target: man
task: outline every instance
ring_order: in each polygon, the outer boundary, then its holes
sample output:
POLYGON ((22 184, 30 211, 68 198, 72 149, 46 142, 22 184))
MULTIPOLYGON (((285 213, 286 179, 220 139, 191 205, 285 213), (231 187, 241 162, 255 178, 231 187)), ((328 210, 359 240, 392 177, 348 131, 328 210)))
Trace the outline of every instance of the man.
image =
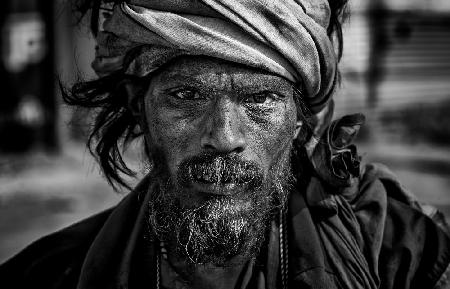
MULTIPOLYGON (((450 257, 450 242, 438 214, 425 214, 427 210, 402 188, 388 170, 379 165, 361 165, 355 147, 350 143, 363 121, 363 115, 353 115, 331 122, 333 107, 332 96, 338 82, 337 64, 341 50, 340 21, 345 1, 307 0, 236 1, 228 0, 131 0, 126 3, 118 1, 97 35, 98 47, 93 67, 101 78, 95 81, 76 85, 66 99, 71 104, 99 108, 91 140, 103 171, 111 183, 126 185, 119 173, 132 174, 122 160, 120 153, 121 146, 138 137, 142 137, 150 169, 147 177, 117 206, 36 242, 0 267, 1 280, 11 288, 390 288, 445 288, 450 257)), ((100 12, 97 2, 93 8, 94 24, 100 12)))

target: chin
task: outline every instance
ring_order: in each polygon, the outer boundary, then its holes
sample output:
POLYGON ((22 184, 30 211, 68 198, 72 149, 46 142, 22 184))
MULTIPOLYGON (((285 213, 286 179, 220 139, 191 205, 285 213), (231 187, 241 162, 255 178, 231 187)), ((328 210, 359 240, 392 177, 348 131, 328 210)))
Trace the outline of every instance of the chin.
POLYGON ((174 252, 188 263, 193 264, 209 264, 222 265, 228 264, 238 256, 247 259, 256 255, 264 239, 270 208, 270 198, 258 197, 257 192, 242 195, 222 196, 211 196, 192 207, 180 206, 182 202, 173 202, 171 207, 158 205, 158 211, 153 215, 160 218, 153 221, 156 226, 158 238, 169 242, 174 252), (180 205, 174 207, 175 203, 180 205), (161 220, 167 223, 160 222, 161 220))

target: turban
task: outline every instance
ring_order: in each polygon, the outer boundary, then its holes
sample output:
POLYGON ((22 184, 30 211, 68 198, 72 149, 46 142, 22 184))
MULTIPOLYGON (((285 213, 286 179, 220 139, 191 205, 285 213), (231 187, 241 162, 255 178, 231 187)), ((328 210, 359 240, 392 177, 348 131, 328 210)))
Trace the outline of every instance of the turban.
POLYGON ((122 70, 127 74, 137 76, 145 76, 176 57, 184 55, 200 55, 213 57, 261 69, 282 77, 292 82, 305 96, 304 100, 314 114, 326 106, 335 86, 337 70, 337 59, 332 42, 326 33, 330 18, 330 8, 327 0, 164 0, 132 0, 115 5, 111 16, 104 22, 103 29, 97 36, 98 45, 95 59, 92 65, 99 76, 107 75, 113 71, 122 70))

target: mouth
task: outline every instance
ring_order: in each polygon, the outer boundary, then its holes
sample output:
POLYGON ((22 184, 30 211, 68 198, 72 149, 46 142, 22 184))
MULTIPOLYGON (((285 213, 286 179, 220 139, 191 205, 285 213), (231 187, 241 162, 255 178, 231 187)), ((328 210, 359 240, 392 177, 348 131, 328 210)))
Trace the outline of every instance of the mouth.
POLYGON ((244 161, 238 157, 234 156, 208 155, 202 155, 187 159, 181 163, 177 174, 178 184, 183 187, 203 194, 224 195, 232 195, 250 189, 258 187, 262 182, 263 176, 256 163, 249 161, 244 161))
POLYGON ((220 195, 232 195, 246 188, 251 180, 245 177, 239 177, 239 178, 232 174, 226 172, 219 173, 212 171, 205 171, 193 169, 190 172, 190 187, 196 191, 198 191, 202 193, 220 195))
POLYGON ((192 189, 201 193, 205 194, 222 195, 226 196, 229 195, 233 195, 242 190, 243 186, 239 184, 233 183, 214 183, 202 181, 195 181, 191 182, 191 189, 192 189))

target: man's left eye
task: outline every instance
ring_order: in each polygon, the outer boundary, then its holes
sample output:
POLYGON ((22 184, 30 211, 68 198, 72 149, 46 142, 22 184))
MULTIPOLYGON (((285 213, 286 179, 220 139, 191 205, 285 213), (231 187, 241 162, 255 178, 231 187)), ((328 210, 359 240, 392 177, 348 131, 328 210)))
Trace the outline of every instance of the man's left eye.
POLYGON ((271 92, 263 92, 261 93, 253 94, 246 97, 244 100, 245 103, 266 104, 268 104, 281 98, 278 94, 271 92))
POLYGON ((184 100, 198 100, 202 98, 201 95, 197 91, 189 89, 181 89, 183 90, 178 90, 171 93, 169 94, 172 96, 179 99, 184 100))

